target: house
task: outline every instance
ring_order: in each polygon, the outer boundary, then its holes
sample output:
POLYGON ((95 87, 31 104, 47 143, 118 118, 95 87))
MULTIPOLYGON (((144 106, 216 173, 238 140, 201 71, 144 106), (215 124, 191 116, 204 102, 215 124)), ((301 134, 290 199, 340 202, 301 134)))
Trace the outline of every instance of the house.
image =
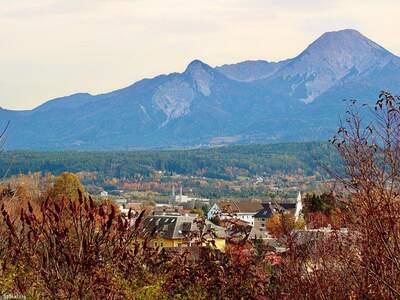
POLYGON ((280 213, 290 212, 294 214, 296 222, 301 214, 303 205, 302 204, 301 194, 299 191, 296 203, 292 203, 288 202, 284 203, 276 203, 270 201, 262 204, 262 209, 257 212, 254 216, 254 230, 260 234, 261 233, 266 231, 266 224, 269 218, 275 214, 280 213))
MULTIPOLYGON (((189 247, 194 245, 196 241, 195 235, 200 233, 200 227, 196 221, 196 218, 192 216, 166 215, 155 215, 146 217, 143 222, 142 234, 150 233, 154 231, 155 235, 150 244, 155 247, 165 248, 184 247, 189 247)), ((214 237, 207 235, 205 237, 210 240, 214 239, 216 248, 223 251, 225 247, 225 233, 224 229, 211 223, 210 221, 206 220, 205 225, 207 230, 210 229, 215 233, 216 237, 214 237)))
POLYGON ((262 238, 262 237, 267 230, 266 227, 267 222, 269 218, 278 213, 282 213, 286 211, 286 209, 282 206, 276 203, 270 202, 266 202, 268 203, 262 203, 262 209, 257 212, 254 216, 254 235, 260 237, 258 238, 262 238))
POLYGON ((221 201, 213 205, 208 212, 207 217, 210 220, 217 216, 222 220, 228 218, 236 218, 246 222, 251 225, 253 225, 253 217, 262 207, 261 202, 256 200, 249 200, 247 201, 221 201))

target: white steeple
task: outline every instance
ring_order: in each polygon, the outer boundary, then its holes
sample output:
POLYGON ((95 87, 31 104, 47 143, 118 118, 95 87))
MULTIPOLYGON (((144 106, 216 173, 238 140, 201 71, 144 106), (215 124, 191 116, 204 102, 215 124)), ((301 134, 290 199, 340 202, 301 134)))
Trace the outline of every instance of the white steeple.
POLYGON ((303 207, 302 202, 302 198, 300 190, 297 197, 297 198, 295 214, 295 217, 296 221, 297 221, 299 217, 303 207))

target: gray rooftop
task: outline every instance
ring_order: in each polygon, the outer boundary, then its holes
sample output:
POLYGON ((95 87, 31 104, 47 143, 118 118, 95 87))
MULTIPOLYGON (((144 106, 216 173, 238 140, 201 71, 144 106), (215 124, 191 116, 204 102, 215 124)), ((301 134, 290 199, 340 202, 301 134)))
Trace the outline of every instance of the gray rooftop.
MULTIPOLYGON (((187 237, 191 233, 199 232, 199 225, 195 222, 196 218, 192 216, 163 215, 155 215, 144 218, 142 233, 154 231, 155 229, 157 234, 164 238, 171 239, 181 239, 187 237)), ((224 228, 217 226, 210 222, 211 221, 205 220, 207 228, 212 228, 217 237, 224 238, 225 234, 224 228)))

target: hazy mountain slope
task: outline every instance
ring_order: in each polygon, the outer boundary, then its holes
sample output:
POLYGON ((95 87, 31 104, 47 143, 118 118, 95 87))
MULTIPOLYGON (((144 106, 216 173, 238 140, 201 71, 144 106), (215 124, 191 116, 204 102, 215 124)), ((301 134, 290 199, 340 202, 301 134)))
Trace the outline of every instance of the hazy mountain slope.
POLYGON ((261 79, 265 79, 271 76, 280 69, 287 64, 290 60, 279 62, 269 62, 264 60, 260 60, 252 61, 246 61, 234 64, 227 64, 214 68, 229 78, 240 81, 252 81, 261 79))
POLYGON ((11 111, 0 108, 0 121, 12 120, 7 142, 8 149, 22 148, 35 149, 117 149, 167 147, 186 147, 240 143, 325 140, 335 131, 339 117, 345 110, 343 99, 355 98, 372 103, 380 90, 386 89, 400 95, 400 58, 391 53, 354 30, 325 33, 296 57, 279 63, 272 63, 265 61, 250 61, 213 68, 198 60, 191 62, 184 72, 158 76, 154 78, 141 80, 125 88, 101 95, 93 95, 82 93, 51 100, 31 111, 11 111))
POLYGON ((19 139, 11 139, 8 145, 13 148, 37 148, 41 149, 54 148, 118 148, 162 146, 166 145, 171 146, 183 144, 190 145, 194 140, 201 144, 205 141, 204 137, 211 138, 216 135, 230 131, 234 132, 236 115, 239 111, 235 99, 240 97, 242 92, 241 85, 225 77, 207 65, 199 61, 193 61, 182 74, 175 73, 168 75, 163 75, 150 80, 144 80, 123 89, 102 95, 94 96, 78 94, 53 100, 30 112, 6 112, 5 118, 13 120, 8 136, 15 136, 19 139))

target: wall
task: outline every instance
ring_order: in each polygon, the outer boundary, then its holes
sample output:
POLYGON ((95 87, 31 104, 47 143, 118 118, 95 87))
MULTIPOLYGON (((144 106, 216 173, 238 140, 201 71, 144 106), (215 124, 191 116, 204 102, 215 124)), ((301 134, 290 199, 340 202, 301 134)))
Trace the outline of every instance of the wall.
POLYGON ((266 231, 266 224, 268 220, 267 218, 254 218, 254 227, 258 230, 262 231, 266 231))

